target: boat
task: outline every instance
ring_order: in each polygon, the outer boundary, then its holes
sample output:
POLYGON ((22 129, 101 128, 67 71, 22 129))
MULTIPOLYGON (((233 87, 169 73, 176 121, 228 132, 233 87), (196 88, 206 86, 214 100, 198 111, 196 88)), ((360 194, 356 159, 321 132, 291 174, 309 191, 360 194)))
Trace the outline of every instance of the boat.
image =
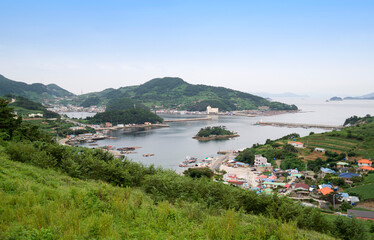
POLYGON ((95 143, 91 143, 91 144, 88 145, 90 146, 97 146, 99 144, 95 143))
POLYGON ((154 156, 154 154, 150 153, 152 154, 143 154, 143 157, 147 157, 154 156))
POLYGON ((197 158, 193 157, 187 156, 185 161, 183 162, 192 163, 193 163, 197 161, 197 158))

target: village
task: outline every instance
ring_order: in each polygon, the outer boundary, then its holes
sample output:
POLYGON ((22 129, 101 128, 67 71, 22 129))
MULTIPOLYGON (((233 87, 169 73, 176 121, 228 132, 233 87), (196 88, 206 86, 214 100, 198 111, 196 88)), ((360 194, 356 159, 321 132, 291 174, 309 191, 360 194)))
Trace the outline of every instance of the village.
MULTIPOLYGON (((343 161, 337 162, 336 167, 338 171, 328 168, 321 167, 318 172, 308 171, 301 171, 296 168, 283 170, 279 166, 275 167, 266 158, 261 155, 255 155, 254 165, 238 161, 236 157, 244 149, 235 151, 220 151, 224 156, 215 158, 209 157, 200 161, 192 157, 187 157, 185 161, 180 164, 180 167, 199 168, 208 167, 216 173, 215 180, 221 181, 225 184, 231 185, 258 193, 267 195, 276 194, 283 196, 288 196, 296 201, 300 201, 302 205, 309 207, 317 207, 329 211, 336 211, 336 209, 347 211, 347 214, 336 212, 335 214, 352 217, 353 215, 359 218, 374 220, 374 212, 370 211, 364 211, 349 209, 360 205, 360 198, 344 191, 342 185, 350 186, 361 179, 367 173, 374 170, 371 160, 363 159, 354 162, 348 161, 343 161), (339 184, 335 184, 327 180, 331 178, 338 179, 339 184), (354 174, 350 169, 355 169, 354 174)), ((292 141, 288 143, 297 148, 304 148, 304 144, 300 142, 292 141)), ((323 153, 327 150, 321 148, 317 148, 313 151, 323 153)))

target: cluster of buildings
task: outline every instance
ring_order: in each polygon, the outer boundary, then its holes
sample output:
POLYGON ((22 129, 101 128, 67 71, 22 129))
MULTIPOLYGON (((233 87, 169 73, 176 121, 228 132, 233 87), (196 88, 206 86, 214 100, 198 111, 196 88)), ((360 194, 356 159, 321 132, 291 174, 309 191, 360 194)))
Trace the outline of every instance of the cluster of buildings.
MULTIPOLYGON (((331 193, 334 197, 334 205, 344 202, 354 205, 359 203, 360 199, 356 196, 352 196, 340 190, 342 189, 330 183, 317 185, 308 185, 306 179, 316 180, 315 178, 316 174, 312 171, 300 171, 297 169, 287 169, 289 170, 274 169, 267 159, 261 155, 256 155, 253 166, 240 162, 235 159, 229 160, 223 163, 220 169, 227 172, 223 176, 224 183, 233 185, 250 190, 255 191, 260 194, 272 194, 276 193, 282 195, 287 195, 296 200, 307 201, 306 206, 316 206, 308 202, 312 200, 322 208, 329 208, 329 203, 322 197, 331 193)), ((361 177, 359 173, 341 172, 337 172, 328 168, 321 168, 318 176, 323 178, 328 174, 344 179, 345 183, 352 184, 351 177, 361 177)), ((369 171, 374 170, 372 166, 372 161, 367 159, 362 159, 357 162, 356 168, 362 171, 369 171)), ((350 164, 346 162, 339 162, 340 169, 345 170, 350 164)), ((294 142, 296 147, 302 144, 294 142)))
POLYGON ((105 112, 105 107, 101 106, 91 106, 86 108, 72 105, 70 104, 66 105, 68 106, 58 105, 53 105, 52 107, 48 108, 48 110, 59 113, 70 112, 85 112, 96 113, 105 112))

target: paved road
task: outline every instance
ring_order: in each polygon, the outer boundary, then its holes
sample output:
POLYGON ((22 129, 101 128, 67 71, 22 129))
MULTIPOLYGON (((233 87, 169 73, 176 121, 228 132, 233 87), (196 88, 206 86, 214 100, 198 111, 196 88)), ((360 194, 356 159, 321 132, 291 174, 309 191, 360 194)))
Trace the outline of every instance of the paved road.
POLYGON ((215 169, 219 168, 223 161, 228 160, 233 157, 233 155, 229 153, 230 154, 223 155, 225 156, 220 157, 212 162, 212 164, 210 168, 214 171, 215 169))

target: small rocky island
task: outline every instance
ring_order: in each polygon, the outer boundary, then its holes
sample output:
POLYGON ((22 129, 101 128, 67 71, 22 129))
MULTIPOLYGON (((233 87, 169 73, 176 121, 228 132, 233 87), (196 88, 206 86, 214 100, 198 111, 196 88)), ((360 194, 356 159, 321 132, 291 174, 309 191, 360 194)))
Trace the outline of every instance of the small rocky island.
POLYGON ((211 127, 201 128, 200 130, 193 138, 198 140, 201 141, 205 141, 223 139, 228 139, 239 136, 237 133, 227 130, 225 126, 213 126, 215 127, 211 127))

